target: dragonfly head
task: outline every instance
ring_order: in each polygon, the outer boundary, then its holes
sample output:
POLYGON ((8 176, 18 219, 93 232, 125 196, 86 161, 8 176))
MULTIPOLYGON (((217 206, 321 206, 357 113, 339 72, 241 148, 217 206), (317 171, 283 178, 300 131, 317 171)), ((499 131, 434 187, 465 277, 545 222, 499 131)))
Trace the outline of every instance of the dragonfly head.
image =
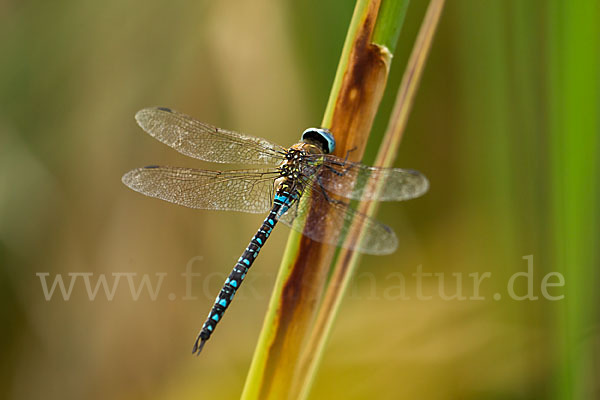
POLYGON ((317 145, 325 154, 329 154, 333 152, 335 148, 335 140, 331 132, 326 129, 322 128, 307 128, 302 134, 301 139, 303 142, 317 145))

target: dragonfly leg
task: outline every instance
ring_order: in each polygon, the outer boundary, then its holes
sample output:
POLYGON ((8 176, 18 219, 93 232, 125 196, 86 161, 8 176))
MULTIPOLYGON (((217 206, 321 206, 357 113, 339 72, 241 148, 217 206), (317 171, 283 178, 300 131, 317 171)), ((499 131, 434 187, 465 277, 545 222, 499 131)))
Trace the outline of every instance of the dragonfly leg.
POLYGON ((336 169, 330 165, 325 165, 325 167, 335 174, 339 176, 343 176, 347 174, 347 173, 352 167, 354 163, 348 161, 348 157, 351 152, 357 149, 355 148, 357 147, 354 148, 347 151, 346 156, 343 162, 331 161, 329 162, 335 165, 340 167, 341 171, 336 169))
POLYGON ((352 148, 348 150, 347 150, 345 158, 345 161, 348 161, 348 156, 349 158, 350 153, 358 149, 357 148, 356 146, 352 148))
POLYGON ((342 172, 337 170, 331 166, 329 165, 324 166, 333 173, 338 176, 344 176, 346 172, 347 171, 342 172))
POLYGON ((327 202, 340 205, 347 205, 349 204, 343 201, 331 198, 327 193, 327 191, 321 181, 321 177, 319 176, 317 177, 317 181, 319 188, 320 192, 327 202))

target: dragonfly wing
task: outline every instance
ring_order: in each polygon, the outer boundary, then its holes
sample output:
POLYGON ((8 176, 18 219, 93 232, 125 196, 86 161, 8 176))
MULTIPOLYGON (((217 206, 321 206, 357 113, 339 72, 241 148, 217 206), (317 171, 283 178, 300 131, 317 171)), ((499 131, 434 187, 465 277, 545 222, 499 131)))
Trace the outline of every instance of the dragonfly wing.
POLYGON ((418 197, 424 194, 429 188, 429 183, 426 177, 418 171, 408 169, 371 167, 358 163, 351 162, 332 155, 322 155, 323 165, 321 169, 320 184, 329 191, 343 197, 365 201, 369 200, 386 201, 402 201, 418 197))
POLYGON ((267 165, 278 165, 283 158, 282 152, 286 150, 282 147, 265 140, 222 129, 200 122, 186 115, 167 108, 145 108, 135 115, 137 122, 147 133, 185 155, 205 161, 223 163, 237 163, 267 165))
POLYGON ((253 213, 263 213, 269 211, 272 205, 274 186, 273 181, 278 174, 269 170, 208 171, 188 168, 151 166, 132 170, 125 174, 122 178, 123 183, 132 189, 143 194, 188 207, 199 209, 239 211, 253 213))
POLYGON ((380 255, 392 253, 397 247, 398 241, 393 229, 349 207, 347 203, 332 199, 319 184, 314 183, 308 184, 301 198, 293 204, 279 216, 279 221, 302 233, 313 240, 347 248, 360 252, 369 254, 380 255), (363 228, 362 240, 354 243, 346 243, 344 239, 351 226, 352 222, 361 224, 363 228))

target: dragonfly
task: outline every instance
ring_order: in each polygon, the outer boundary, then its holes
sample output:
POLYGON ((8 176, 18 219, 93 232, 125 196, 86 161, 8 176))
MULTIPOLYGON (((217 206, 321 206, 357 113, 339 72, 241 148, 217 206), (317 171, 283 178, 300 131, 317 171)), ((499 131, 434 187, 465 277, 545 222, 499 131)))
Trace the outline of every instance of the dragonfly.
POLYGON ((215 127, 165 107, 145 108, 135 114, 135 118, 140 127, 150 135, 184 155, 209 162, 245 164, 263 167, 252 169, 215 171, 189 168, 153 165, 128 171, 122 178, 122 182, 130 188, 145 195, 195 209, 221 210, 268 214, 264 221, 238 260, 219 293, 194 343, 192 353, 199 354, 221 320, 254 261, 279 221, 315 241, 344 247, 367 254, 381 255, 393 252, 397 248, 398 239, 391 228, 349 207, 349 201, 401 201, 421 196, 429 189, 428 179, 418 171, 408 169, 371 167, 333 155, 335 140, 332 132, 323 128, 309 128, 302 133, 300 142, 286 148, 263 139, 215 127), (362 225, 362 240, 346 243, 343 239, 353 221, 362 225), (315 208, 326 211, 314 213, 315 208))

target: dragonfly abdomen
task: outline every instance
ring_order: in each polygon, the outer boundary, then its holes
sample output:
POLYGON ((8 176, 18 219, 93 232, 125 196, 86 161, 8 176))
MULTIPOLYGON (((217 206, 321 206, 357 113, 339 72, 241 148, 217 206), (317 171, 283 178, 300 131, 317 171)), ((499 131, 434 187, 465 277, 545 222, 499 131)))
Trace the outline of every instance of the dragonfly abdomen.
POLYGON ((291 194, 284 189, 279 189, 273 201, 273 206, 269 214, 257 232, 253 237, 242 255, 239 259, 223 286, 197 338, 193 348, 193 353, 200 353, 205 343, 210 337, 214 331, 218 323, 222 318, 225 311, 233 299, 235 294, 266 241, 270 235, 277 222, 280 211, 283 207, 289 207, 294 200, 298 198, 298 193, 291 194))

